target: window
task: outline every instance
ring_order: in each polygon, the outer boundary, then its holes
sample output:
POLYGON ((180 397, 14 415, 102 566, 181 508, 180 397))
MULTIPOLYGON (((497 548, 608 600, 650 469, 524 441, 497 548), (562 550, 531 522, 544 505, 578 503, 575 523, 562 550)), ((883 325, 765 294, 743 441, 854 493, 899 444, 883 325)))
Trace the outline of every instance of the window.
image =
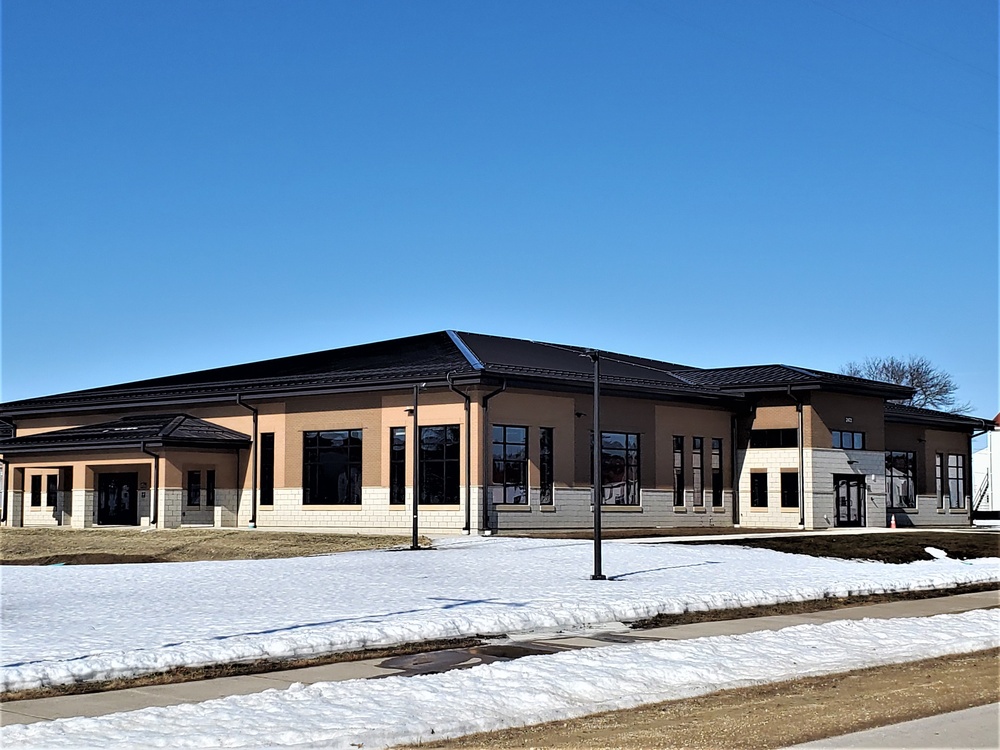
POLYGON ((750 439, 750 448, 789 448, 798 446, 798 440, 797 429, 792 428, 790 429, 773 429, 751 430, 750 439))
POLYGON ((553 505, 554 472, 553 439, 553 428, 543 427, 539 429, 539 480, 540 488, 539 501, 541 505, 553 505))
POLYGON ((206 470, 206 507, 215 507, 216 474, 214 469, 206 470))
POLYGON ((459 504, 459 494, 460 433, 458 425, 420 427, 420 503, 429 504, 459 504))
POLYGON ((275 443, 274 432, 260 434, 260 505, 274 505, 274 475, 275 443))
POLYGON ((196 470, 187 471, 187 506, 200 506, 201 502, 201 472, 196 470))
POLYGON ((797 508, 799 505, 799 497, 798 472, 782 472, 780 475, 781 479, 780 494, 780 502, 782 508, 797 508))
POLYGON ((721 438, 712 438, 711 444, 712 496, 712 507, 723 507, 723 469, 722 448, 723 442, 721 438))
POLYGON ((601 432, 602 505, 639 505, 639 435, 632 433, 601 432))
POLYGON ((857 450, 863 450, 865 441, 865 433, 860 432, 832 431, 832 436, 833 448, 838 448, 848 450, 852 449, 857 450))
POLYGON ((766 473, 751 473, 750 478, 751 500, 751 507, 758 508, 764 508, 768 507, 767 486, 768 477, 766 473))
POLYGON ((675 435, 673 439, 674 492, 674 507, 684 506, 684 437, 675 435))
POLYGON ((406 427, 392 427, 390 431, 389 486, 389 504, 394 505, 405 505, 406 441, 406 427))
POLYGON ((303 504, 361 504, 362 458, 362 429, 304 432, 303 477, 303 504))
POLYGON ((46 476, 46 507, 56 507, 57 501, 58 475, 54 474, 51 474, 46 476))
POLYGON ((703 438, 699 437, 693 437, 693 444, 692 461, 693 479, 693 505, 697 507, 704 507, 704 496, 703 492, 704 488, 703 451, 703 438))
POLYGON ((935 484, 938 509, 944 509, 944 488, 945 484, 944 477, 944 467, 943 454, 937 453, 935 456, 935 484))
POLYGON ((948 482, 947 486, 949 499, 949 508, 954 509, 960 509, 965 507, 965 456, 956 454, 948 454, 948 482))
POLYGON ((519 426, 494 425, 492 429, 492 458, 493 470, 491 486, 493 502, 507 504, 528 504, 527 483, 527 442, 528 428, 519 426))
POLYGON ((916 508, 916 502, 914 487, 916 472, 915 452, 886 451, 886 461, 887 505, 890 508, 916 508))
POLYGON ((41 495, 42 479, 41 475, 34 475, 31 477, 30 502, 31 507, 41 507, 41 495))

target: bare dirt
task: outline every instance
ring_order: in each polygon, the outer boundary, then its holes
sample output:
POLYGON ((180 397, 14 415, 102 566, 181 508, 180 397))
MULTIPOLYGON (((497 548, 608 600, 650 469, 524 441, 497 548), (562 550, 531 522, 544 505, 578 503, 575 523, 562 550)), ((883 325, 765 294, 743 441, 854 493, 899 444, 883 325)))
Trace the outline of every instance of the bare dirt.
POLYGON ((515 729, 479 734, 442 742, 420 744, 421 748, 473 749, 536 748, 614 748, 624 750, 679 748, 713 749, 776 748, 1000 701, 1000 649, 753 687, 723 691, 711 695, 515 729))
MULTIPOLYGON (((0 564, 28 565, 181 562, 216 560, 271 559, 328 554, 339 552, 387 548, 410 543, 410 537, 292 532, 274 532, 263 530, 211 529, 187 529, 153 530, 129 529, 5 528, 0 531, 0 564)), ((422 544, 431 545, 428 539, 422 539, 422 544)))

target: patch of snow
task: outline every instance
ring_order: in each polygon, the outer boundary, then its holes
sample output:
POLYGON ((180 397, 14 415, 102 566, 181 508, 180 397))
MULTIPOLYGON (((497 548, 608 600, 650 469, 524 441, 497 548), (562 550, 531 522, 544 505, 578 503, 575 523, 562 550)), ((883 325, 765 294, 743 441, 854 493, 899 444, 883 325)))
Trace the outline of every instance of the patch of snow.
POLYGON ((151 708, 96 718, 77 718, 2 728, 0 734, 5 750, 43 748, 228 747, 379 748, 562 719, 710 693, 725 689, 985 649, 1000 646, 1000 610, 983 610, 956 615, 901 619, 842 621, 740 635, 597 648, 532 657, 432 675, 316 684, 179 706, 151 708))
POLYGON ((609 542, 604 545, 605 581, 591 581, 591 541, 462 537, 441 541, 436 551, 371 551, 279 560, 56 567, 5 566, 2 570, 2 612, 0 688, 4 691, 132 676, 180 667, 266 659, 298 658, 436 639, 592 628, 669 613, 733 608, 854 595, 945 588, 966 584, 1000 581, 1000 559, 930 560, 901 565, 810 557, 725 545, 640 545, 609 542))

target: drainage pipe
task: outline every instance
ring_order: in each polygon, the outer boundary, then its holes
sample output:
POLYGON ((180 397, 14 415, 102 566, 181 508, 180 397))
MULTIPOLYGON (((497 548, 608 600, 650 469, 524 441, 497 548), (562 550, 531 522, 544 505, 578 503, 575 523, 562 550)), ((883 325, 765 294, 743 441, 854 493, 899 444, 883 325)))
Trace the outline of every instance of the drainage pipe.
POLYGON ((471 530, 471 423, 471 412, 470 408, 471 398, 468 394, 458 390, 453 383, 453 377, 456 371, 450 371, 446 376, 448 386, 450 390, 463 398, 465 403, 465 434, 466 438, 465 463, 466 487, 465 517, 463 531, 468 534, 471 530))
MULTIPOLYGON (((252 529, 256 527, 257 515, 257 492, 258 470, 257 461, 258 429, 258 410, 250 405, 243 402, 241 394, 236 394, 236 404, 252 412, 253 428, 251 451, 251 514, 249 525, 252 529)), ((237 527, 239 524, 239 493, 237 499, 236 515, 237 519, 237 527)))
POLYGON ((805 529, 805 519, 804 504, 805 500, 804 493, 804 414, 803 403, 797 396, 792 393, 791 386, 788 386, 787 392, 790 398, 795 401, 797 416, 798 469, 798 488, 797 486, 800 513, 799 524, 800 528, 805 529))
POLYGON ((483 418, 482 427, 482 497, 483 511, 482 520, 483 524, 482 529, 483 533, 489 532, 489 503, 488 494, 490 461, 488 457, 490 444, 489 420, 488 415, 489 411, 489 401, 494 397, 505 391, 507 387, 507 382, 504 378, 499 388, 482 397, 483 418))
POLYGON ((153 458, 153 468, 151 488, 150 513, 150 525, 156 528, 158 519, 158 496, 159 474, 159 455, 148 450, 144 441, 140 445, 140 450, 153 458))

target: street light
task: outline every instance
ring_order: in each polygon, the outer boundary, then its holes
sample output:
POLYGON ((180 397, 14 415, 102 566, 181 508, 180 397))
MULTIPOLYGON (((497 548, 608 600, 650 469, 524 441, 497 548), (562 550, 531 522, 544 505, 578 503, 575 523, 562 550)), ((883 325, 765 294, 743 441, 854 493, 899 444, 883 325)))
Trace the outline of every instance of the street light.
POLYGON ((423 383, 413 385, 413 404, 412 408, 413 416, 413 479, 412 502, 412 528, 411 551, 420 549, 418 541, 418 530, 419 522, 418 518, 419 496, 419 456, 420 444, 418 414, 418 398, 419 390, 427 384, 423 383))
POLYGON ((592 580, 607 580, 602 571, 601 509, 603 489, 602 482, 601 449, 600 414, 600 353, 596 350, 591 350, 587 352, 593 362, 594 368, 593 397, 593 452, 592 459, 593 463, 594 529, 594 572, 591 577, 592 580))

